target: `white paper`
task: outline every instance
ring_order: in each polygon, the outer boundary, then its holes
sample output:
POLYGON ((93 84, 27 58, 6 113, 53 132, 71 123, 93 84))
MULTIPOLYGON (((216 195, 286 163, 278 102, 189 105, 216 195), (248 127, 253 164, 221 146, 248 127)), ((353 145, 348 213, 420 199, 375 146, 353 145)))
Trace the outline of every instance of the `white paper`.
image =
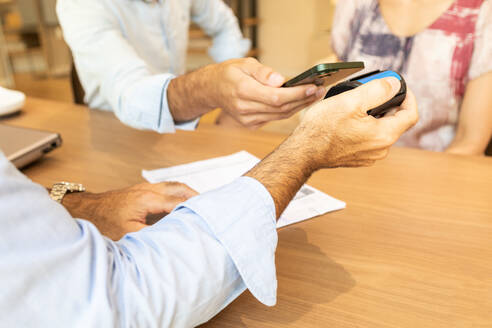
MULTIPOLYGON (((244 174, 256 165, 260 159, 245 151, 241 151, 232 155, 205 160, 177 166, 149 171, 143 169, 142 174, 145 179, 152 183, 156 183, 166 181, 175 181, 187 184, 192 188, 201 193, 218 188, 231 182, 244 174)), ((304 185, 290 203, 276 224, 278 228, 312 218, 333 211, 345 208, 346 204, 308 185, 304 185)))

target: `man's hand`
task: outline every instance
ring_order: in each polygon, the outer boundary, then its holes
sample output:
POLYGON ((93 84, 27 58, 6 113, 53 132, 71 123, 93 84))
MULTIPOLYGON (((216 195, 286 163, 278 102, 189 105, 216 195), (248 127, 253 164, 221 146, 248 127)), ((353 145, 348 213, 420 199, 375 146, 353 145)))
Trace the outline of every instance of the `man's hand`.
POLYGON ((393 97, 400 88, 400 82, 393 77, 374 81, 329 99, 320 102, 307 111, 300 124, 289 138, 272 153, 246 175, 255 178, 267 188, 274 199, 278 218, 299 189, 316 170, 324 168, 368 166, 387 156, 389 148, 397 141, 400 136, 418 121, 418 112, 415 98, 410 90, 405 101, 397 111, 390 115, 377 119, 367 114, 367 111, 384 103, 393 97))
POLYGON ((347 167, 369 166, 386 157, 391 146, 398 140, 400 136, 417 122, 418 118, 417 104, 413 93, 409 90, 407 96, 398 111, 379 119, 373 117, 367 114, 367 111, 384 103, 393 97, 401 88, 400 82, 395 78, 387 78, 374 81, 368 84, 342 94, 331 100, 326 100, 306 112, 301 123, 293 134, 292 140, 297 140, 304 151, 304 153, 315 170, 322 168, 347 167))
POLYGON ((310 105, 324 96, 326 92, 325 88, 312 85, 305 85, 287 88, 281 88, 286 78, 252 58, 230 60, 219 64, 209 65, 189 74, 184 75, 174 79, 170 82, 167 94, 169 106, 175 121, 185 121, 193 119, 215 108, 221 108, 245 127, 256 128, 270 121, 288 118, 298 111, 310 105))
POLYGON ((147 226, 146 219, 148 215, 154 214, 162 217, 169 213, 179 204, 196 195, 198 193, 184 184, 173 182, 163 182, 165 183, 154 184, 144 183, 123 189, 101 193, 72 193, 65 196, 62 203, 74 218, 78 218, 85 219, 93 223, 100 231, 104 235, 114 240, 118 240, 128 233, 137 231, 147 226))

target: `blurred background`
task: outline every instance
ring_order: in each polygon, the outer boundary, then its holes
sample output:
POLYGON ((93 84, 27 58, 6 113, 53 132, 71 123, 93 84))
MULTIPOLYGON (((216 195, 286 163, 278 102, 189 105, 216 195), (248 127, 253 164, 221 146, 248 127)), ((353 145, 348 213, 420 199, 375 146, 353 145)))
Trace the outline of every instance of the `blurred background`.
MULTIPOLYGON (((63 39, 62 32, 57 19, 55 10, 56 0, 0 0, 0 86, 16 89, 24 92, 27 96, 45 98, 53 100, 72 102, 74 98, 71 77, 72 60, 70 52, 63 39)), ((330 57, 330 32, 335 0, 226 0, 238 17, 245 36, 251 39, 253 46, 249 55, 254 57, 288 77, 293 77, 308 68, 321 58, 330 57)), ((191 26, 189 33, 188 69, 192 70, 213 62, 206 52, 212 41, 196 26, 191 26)), ((295 117, 286 121, 271 123, 264 128, 280 132, 289 132, 299 119, 295 117)), ((213 112, 203 118, 207 121, 213 121, 217 113, 213 112)))

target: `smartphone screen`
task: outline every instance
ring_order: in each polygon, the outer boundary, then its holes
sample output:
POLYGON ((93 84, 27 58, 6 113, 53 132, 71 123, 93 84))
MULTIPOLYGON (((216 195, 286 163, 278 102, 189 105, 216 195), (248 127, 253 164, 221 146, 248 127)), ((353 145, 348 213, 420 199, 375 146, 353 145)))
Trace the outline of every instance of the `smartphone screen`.
POLYGON ((314 84, 318 86, 327 86, 335 83, 365 68, 363 62, 340 62, 338 63, 331 63, 319 64, 286 82, 282 87, 290 87, 307 84, 314 84))

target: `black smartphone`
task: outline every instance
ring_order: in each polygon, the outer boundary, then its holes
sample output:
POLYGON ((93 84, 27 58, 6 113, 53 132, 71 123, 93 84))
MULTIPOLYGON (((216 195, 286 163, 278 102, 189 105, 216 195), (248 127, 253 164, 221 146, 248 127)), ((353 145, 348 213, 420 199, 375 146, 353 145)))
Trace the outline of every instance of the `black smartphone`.
POLYGON ((307 84, 314 84, 318 86, 327 86, 335 83, 365 68, 363 62, 339 62, 337 63, 330 63, 320 64, 315 66, 290 80, 285 83, 282 87, 290 87, 307 84))

